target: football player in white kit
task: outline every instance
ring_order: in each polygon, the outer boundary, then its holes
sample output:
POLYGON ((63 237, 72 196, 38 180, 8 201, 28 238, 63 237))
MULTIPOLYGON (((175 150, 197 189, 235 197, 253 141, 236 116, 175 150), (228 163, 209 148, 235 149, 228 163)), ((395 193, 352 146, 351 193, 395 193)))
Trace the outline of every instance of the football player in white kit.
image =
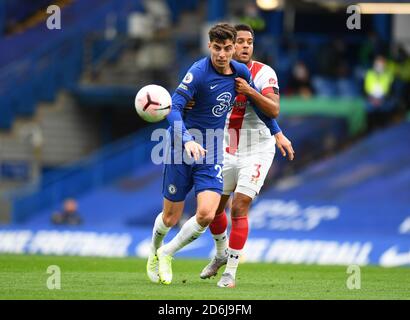
POLYGON ((242 79, 237 79, 236 86, 237 92, 243 94, 237 96, 234 107, 228 116, 225 128, 223 173, 224 183, 223 194, 215 218, 209 227, 215 242, 216 254, 211 261, 202 271, 200 277, 206 279, 216 275, 220 267, 226 264, 225 270, 218 283, 218 287, 235 287, 235 278, 240 256, 248 236, 248 213, 252 201, 259 192, 263 184, 274 158, 276 145, 284 157, 287 155, 289 160, 294 160, 294 151, 290 141, 280 132, 275 134, 270 127, 267 118, 276 118, 279 113, 279 90, 277 76, 273 69, 267 65, 252 60, 254 35, 252 28, 247 25, 236 25, 237 41, 235 45, 235 60, 246 63, 251 72, 256 90, 252 88, 242 79), (232 222, 228 246, 227 230, 227 219, 225 208, 232 192, 234 193, 232 202, 231 215, 232 222))

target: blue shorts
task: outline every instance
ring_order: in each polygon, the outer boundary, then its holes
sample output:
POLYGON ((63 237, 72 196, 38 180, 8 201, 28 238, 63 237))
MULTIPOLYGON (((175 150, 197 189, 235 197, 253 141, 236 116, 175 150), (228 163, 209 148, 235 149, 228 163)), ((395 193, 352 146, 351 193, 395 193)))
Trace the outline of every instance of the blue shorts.
POLYGON ((223 190, 222 164, 187 164, 183 163, 181 164, 165 164, 163 174, 163 196, 170 201, 175 202, 184 201, 187 195, 194 186, 195 196, 201 191, 208 190, 221 194, 223 190))

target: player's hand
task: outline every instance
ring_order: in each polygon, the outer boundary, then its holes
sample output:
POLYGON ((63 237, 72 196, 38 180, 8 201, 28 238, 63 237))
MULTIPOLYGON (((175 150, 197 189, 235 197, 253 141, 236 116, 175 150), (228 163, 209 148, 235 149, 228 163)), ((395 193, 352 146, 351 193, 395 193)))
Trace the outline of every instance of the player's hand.
POLYGON ((247 81, 242 78, 238 77, 236 78, 235 79, 235 89, 237 93, 247 95, 251 92, 252 88, 248 83, 247 81))
POLYGON ((189 157, 190 158, 194 157, 195 161, 199 160, 200 157, 205 157, 207 150, 202 147, 201 145, 194 141, 187 141, 184 146, 187 153, 189 157))
POLYGON ((287 157, 291 161, 293 160, 295 155, 295 151, 294 151, 291 143, 289 139, 281 132, 280 132, 276 134, 275 135, 276 141, 276 145, 279 149, 284 158, 285 157, 287 157))
POLYGON ((192 110, 195 104, 195 101, 194 100, 190 100, 185 106, 184 109, 187 110, 192 110))

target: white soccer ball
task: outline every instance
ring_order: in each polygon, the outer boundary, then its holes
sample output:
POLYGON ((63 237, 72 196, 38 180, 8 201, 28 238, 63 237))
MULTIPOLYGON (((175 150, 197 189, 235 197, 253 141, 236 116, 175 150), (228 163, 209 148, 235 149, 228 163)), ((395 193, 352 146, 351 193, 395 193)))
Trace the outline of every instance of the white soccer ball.
POLYGON ((172 101, 171 97, 169 93, 166 89, 158 85, 153 84, 142 87, 139 91, 136 96, 135 101, 135 106, 136 110, 140 117, 146 121, 151 122, 158 122, 164 119, 169 113, 171 109, 172 101))

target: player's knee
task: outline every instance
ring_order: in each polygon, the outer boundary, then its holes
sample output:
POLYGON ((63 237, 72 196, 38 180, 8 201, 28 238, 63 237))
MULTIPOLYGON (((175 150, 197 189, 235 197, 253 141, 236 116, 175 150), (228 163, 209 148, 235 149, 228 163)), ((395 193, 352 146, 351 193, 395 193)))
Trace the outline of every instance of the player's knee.
POLYGON ((164 212, 163 216, 163 220, 164 224, 168 227, 172 227, 175 226, 178 222, 178 215, 171 212, 166 213, 164 212))
POLYGON ((196 214, 197 220, 200 225, 204 227, 209 225, 213 220, 215 216, 215 212, 212 211, 208 209, 198 209, 197 213, 196 214))

